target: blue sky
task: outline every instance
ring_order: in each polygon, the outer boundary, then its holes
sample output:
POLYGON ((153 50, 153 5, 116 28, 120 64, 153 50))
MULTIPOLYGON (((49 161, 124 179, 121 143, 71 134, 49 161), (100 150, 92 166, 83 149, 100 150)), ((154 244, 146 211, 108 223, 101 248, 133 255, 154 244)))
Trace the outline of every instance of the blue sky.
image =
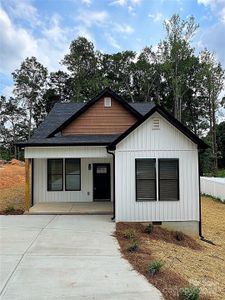
POLYGON ((70 42, 79 36, 85 36, 95 44, 96 49, 105 52, 111 53, 126 50, 133 50, 137 53, 147 45, 155 46, 164 37, 163 20, 170 18, 172 14, 177 13, 184 19, 193 14, 200 27, 193 40, 193 44, 198 52, 205 47, 214 52, 225 69, 225 0, 0 0, 1 5, 0 10, 0 94, 9 96, 12 90, 13 83, 11 74, 27 56, 36 56, 39 61, 51 71, 55 71, 63 67, 58 63, 68 51, 70 42))

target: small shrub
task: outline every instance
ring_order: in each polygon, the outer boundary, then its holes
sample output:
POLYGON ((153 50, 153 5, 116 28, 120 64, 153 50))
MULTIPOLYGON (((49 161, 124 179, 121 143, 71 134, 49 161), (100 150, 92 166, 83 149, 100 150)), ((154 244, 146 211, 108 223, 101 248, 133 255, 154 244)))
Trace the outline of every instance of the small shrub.
POLYGON ((128 239, 129 240, 136 239, 136 232, 132 229, 127 229, 123 231, 123 234, 124 238, 128 239))
POLYGON ((179 231, 175 232, 175 236, 176 240, 181 241, 183 241, 185 238, 184 234, 181 232, 177 232, 179 231))
POLYGON ((179 296, 181 300, 198 300, 200 296, 200 289, 195 287, 189 286, 191 287, 181 288, 179 291, 179 296))
POLYGON ((150 224, 149 225, 145 227, 144 232, 148 234, 151 234, 153 231, 153 226, 154 225, 150 224))
POLYGON ((134 243, 130 243, 127 248, 128 251, 130 252, 134 252, 138 250, 138 246, 137 242, 132 242, 134 243))
POLYGON ((154 260, 156 261, 151 262, 148 267, 148 270, 151 275, 155 275, 155 274, 159 273, 160 270, 163 265, 163 262, 158 260, 154 260))
POLYGON ((13 206, 9 206, 3 210, 4 214, 10 214, 14 212, 15 212, 15 208, 13 206))

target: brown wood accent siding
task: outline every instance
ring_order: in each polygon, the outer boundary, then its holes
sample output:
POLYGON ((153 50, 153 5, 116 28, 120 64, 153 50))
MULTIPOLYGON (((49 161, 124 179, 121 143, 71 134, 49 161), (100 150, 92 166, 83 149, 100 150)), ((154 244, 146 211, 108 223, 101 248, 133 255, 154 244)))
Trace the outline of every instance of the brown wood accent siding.
POLYGON ((136 122, 137 118, 125 108, 116 100, 112 99, 112 103, 111 107, 104 107, 104 98, 101 98, 86 111, 68 125, 62 132, 63 135, 88 134, 119 134, 123 132, 136 122))

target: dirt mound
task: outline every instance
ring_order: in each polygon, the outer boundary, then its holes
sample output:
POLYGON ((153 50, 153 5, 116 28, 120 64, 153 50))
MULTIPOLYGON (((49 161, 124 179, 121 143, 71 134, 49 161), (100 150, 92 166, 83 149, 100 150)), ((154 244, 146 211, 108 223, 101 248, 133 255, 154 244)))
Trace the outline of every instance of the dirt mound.
POLYGON ((16 160, 13 160, 13 164, 11 160, 11 163, 3 164, 0 169, 0 189, 3 189, 18 186, 24 186, 25 182, 25 170, 24 163, 16 160))
POLYGON ((25 165, 25 163, 19 160, 13 159, 8 163, 12 165, 23 166, 25 165))

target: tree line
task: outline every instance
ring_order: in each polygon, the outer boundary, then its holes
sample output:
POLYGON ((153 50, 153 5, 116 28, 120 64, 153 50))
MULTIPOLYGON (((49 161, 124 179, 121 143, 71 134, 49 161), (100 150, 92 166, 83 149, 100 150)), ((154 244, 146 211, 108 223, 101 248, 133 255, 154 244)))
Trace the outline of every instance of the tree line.
POLYGON ((169 20, 164 22, 165 38, 158 43, 157 47, 147 46, 138 54, 129 50, 111 54, 103 53, 95 49, 92 42, 83 37, 79 37, 71 42, 69 52, 60 63, 67 68, 67 72, 60 70, 51 73, 34 57, 27 58, 22 62, 20 67, 12 73, 14 84, 13 96, 8 99, 2 95, 0 99, 0 123, 1 155, 3 159, 17 155, 14 142, 30 138, 34 129, 39 125, 56 102, 84 102, 89 100, 106 87, 110 87, 129 102, 139 101, 144 102, 152 101, 163 106, 179 120, 195 133, 202 137, 204 136, 211 148, 207 153, 207 163, 205 167, 205 171, 212 169, 217 170, 219 161, 219 167, 225 167, 225 156, 221 156, 223 152, 219 143, 217 117, 219 107, 224 106, 225 99, 219 99, 220 94, 224 87, 225 73, 220 63, 217 62, 213 53, 206 49, 197 54, 192 44, 192 39, 198 28, 194 18, 190 17, 186 20, 182 20, 179 15, 173 15, 169 20))

